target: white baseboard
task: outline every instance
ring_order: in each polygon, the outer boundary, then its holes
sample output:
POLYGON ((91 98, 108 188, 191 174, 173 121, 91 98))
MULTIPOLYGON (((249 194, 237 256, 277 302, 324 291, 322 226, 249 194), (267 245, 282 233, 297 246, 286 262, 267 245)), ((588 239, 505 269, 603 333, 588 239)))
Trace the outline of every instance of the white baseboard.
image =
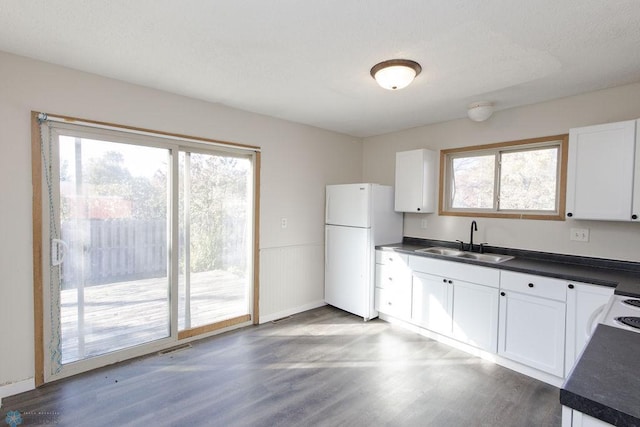
POLYGON ((29 379, 25 380, 0 386, 0 407, 2 407, 2 400, 3 398, 17 394, 35 389, 35 381, 33 377, 29 379))
POLYGON ((276 320, 299 313, 320 307, 327 305, 325 301, 322 300, 300 306, 275 313, 266 315, 260 315, 259 322, 261 324, 276 320))

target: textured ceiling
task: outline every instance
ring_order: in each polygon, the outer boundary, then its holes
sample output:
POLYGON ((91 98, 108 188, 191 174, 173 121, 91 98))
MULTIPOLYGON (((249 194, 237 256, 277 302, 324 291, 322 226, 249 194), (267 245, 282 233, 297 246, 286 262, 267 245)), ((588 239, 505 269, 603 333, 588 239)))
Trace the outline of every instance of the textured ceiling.
POLYGON ((224 105, 362 137, 375 135, 466 116, 466 105, 477 100, 493 101, 498 110, 640 81, 640 0, 332 0, 312 1, 290 0, 0 0, 0 50, 224 105), (378 61, 405 57, 420 62, 424 71, 407 89, 391 92, 378 87, 368 72, 378 61))

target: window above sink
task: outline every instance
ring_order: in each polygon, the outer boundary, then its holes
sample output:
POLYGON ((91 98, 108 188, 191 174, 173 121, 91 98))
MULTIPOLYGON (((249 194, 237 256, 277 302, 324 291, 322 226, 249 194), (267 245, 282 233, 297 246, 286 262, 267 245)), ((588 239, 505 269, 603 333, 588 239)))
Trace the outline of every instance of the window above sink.
POLYGON ((558 135, 532 139, 442 150, 440 160, 440 198, 439 215, 509 218, 559 220, 564 220, 568 135, 558 135))

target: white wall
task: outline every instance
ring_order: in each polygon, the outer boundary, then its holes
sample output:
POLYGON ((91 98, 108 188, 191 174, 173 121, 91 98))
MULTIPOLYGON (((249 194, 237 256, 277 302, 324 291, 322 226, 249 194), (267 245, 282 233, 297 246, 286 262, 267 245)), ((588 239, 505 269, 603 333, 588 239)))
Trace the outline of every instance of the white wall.
MULTIPOLYGON (((595 124, 640 118, 640 83, 497 112, 487 122, 477 123, 466 118, 364 139, 364 180, 390 184, 394 183, 395 152, 420 148, 440 149, 516 140, 568 133, 570 128, 595 124)), ((555 221, 521 220, 479 218, 475 242, 485 242, 497 246, 635 261, 640 261, 640 224, 587 221, 555 221), (569 227, 590 228, 590 243, 574 242, 569 240, 569 227)), ((405 236, 447 240, 461 239, 468 243, 471 218, 444 216, 433 214, 405 214, 405 236), (420 229, 421 220, 427 218, 427 229, 420 229)))
POLYGON ((260 269, 282 271, 275 282, 269 274, 261 283, 261 315, 265 318, 323 303, 322 250, 323 240, 324 186, 329 183, 360 182, 362 177, 362 144, 359 139, 137 86, 0 52, 0 242, 0 272, 0 388, 32 378, 34 374, 32 255, 30 127, 30 111, 34 110, 120 124, 261 146, 262 150, 261 191, 261 224, 260 247, 265 261, 260 269), (267 264, 275 259, 269 251, 288 252, 289 248, 296 253, 292 270, 267 264), (280 217, 288 217, 288 229, 280 229, 280 217))

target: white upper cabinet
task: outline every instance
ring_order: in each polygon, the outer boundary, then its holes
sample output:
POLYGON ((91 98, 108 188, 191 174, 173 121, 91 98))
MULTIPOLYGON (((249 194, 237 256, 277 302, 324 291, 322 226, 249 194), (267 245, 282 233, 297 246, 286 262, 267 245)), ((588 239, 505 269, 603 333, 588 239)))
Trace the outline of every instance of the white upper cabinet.
POLYGON ((567 178, 566 213, 567 218, 580 219, 624 221, 638 221, 640 214, 640 147, 637 147, 637 120, 570 129, 567 178))
POLYGON ((436 156, 436 152, 426 149, 396 152, 395 189, 395 212, 433 213, 436 209, 435 197, 436 181, 435 164, 436 156))

